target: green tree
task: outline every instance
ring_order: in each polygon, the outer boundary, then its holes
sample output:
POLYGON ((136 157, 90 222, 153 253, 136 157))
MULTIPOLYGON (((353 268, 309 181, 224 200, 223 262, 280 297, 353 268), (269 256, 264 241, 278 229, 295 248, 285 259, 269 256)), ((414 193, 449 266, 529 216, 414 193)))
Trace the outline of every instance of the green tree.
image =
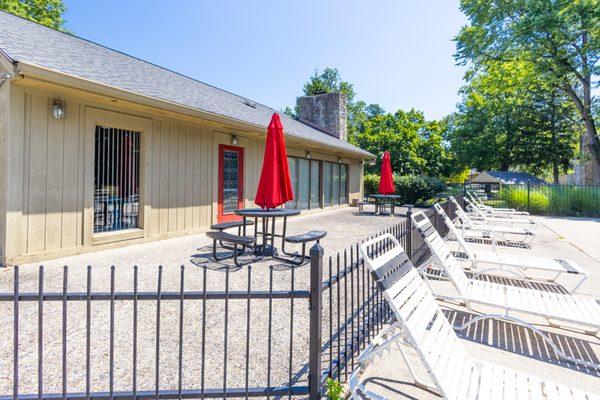
POLYGON ((478 70, 470 70, 467 75, 468 84, 461 89, 462 100, 458 107, 459 111, 452 119, 446 137, 450 141, 452 149, 465 166, 482 170, 489 169, 507 170, 511 168, 519 168, 538 174, 552 167, 554 179, 558 180, 559 166, 567 167, 574 154, 574 147, 579 129, 576 122, 576 111, 571 102, 528 62, 522 61, 488 61, 480 66, 478 70))
MULTIPOLYGON (((374 154, 379 155, 385 150, 390 150, 394 172, 403 175, 409 174, 439 176, 448 176, 453 173, 458 172, 459 164, 453 154, 448 148, 448 143, 445 138, 448 120, 436 121, 427 121, 421 111, 411 110, 407 112, 400 110, 395 113, 387 113, 379 104, 368 104, 360 100, 355 100, 356 94, 352 84, 342 80, 338 70, 334 68, 326 68, 322 73, 316 71, 303 86, 303 95, 309 95, 337 91, 345 94, 347 99, 348 119, 348 141, 374 154)), ((381 160, 379 157, 375 165, 366 167, 367 172, 379 173, 381 160)), ((295 115, 289 107, 283 111, 289 115, 295 115)))
POLYGON ((66 31, 64 26, 65 22, 63 18, 66 8, 62 0, 0 0, 0 9, 57 30, 66 31))
POLYGON ((465 63, 471 63, 477 67, 491 61, 528 61, 553 85, 562 91, 571 99, 583 122, 590 144, 590 152, 594 161, 600 167, 600 139, 597 132, 594 116, 595 100, 592 94, 593 87, 597 85, 600 72, 600 0, 461 0, 461 9, 469 19, 469 24, 462 28, 457 38, 457 59, 465 63))
MULTIPOLYGON (((379 114, 367 119, 363 129, 358 133, 357 142, 360 147, 374 154, 379 155, 385 150, 390 152, 394 172, 401 175, 413 174, 435 176, 444 176, 449 174, 450 156, 443 138, 446 127, 445 121, 427 121, 422 112, 413 109, 407 112, 400 110, 393 114, 389 113, 379 114)), ((379 173, 381 159, 377 158, 376 165, 367 167, 367 172, 379 173)))

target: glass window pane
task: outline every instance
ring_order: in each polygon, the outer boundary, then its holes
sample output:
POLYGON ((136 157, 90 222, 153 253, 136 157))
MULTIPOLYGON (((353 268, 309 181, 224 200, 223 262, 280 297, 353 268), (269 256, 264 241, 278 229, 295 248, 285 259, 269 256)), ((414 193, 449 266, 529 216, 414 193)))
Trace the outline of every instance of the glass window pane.
POLYGON ((236 151, 225 151, 223 155, 223 165, 224 169, 223 173, 224 177, 223 186, 223 213, 233 213, 238 207, 238 180, 239 176, 238 165, 238 157, 239 153, 236 151))
POLYGON ((324 202, 324 206, 331 206, 332 204, 331 198, 332 192, 332 164, 329 162, 323 162, 323 184, 324 202))
POLYGON ((343 204, 347 204, 348 202, 347 185, 347 174, 348 166, 344 164, 342 166, 341 164, 340 177, 340 203, 343 204))
POLYGON ((288 157, 288 162, 291 182, 294 198, 293 200, 289 201, 285 204, 285 208, 290 208, 295 209, 297 206, 297 191, 298 181, 296 165, 297 161, 294 157, 288 157))
POLYGON ((297 162, 299 163, 298 168, 298 192, 296 196, 297 198, 297 205, 298 209, 307 209, 309 200, 309 160, 303 159, 298 159, 297 162))
POLYGON ((338 205, 340 200, 340 195, 339 180, 340 176, 339 173, 340 169, 340 165, 338 164, 332 164, 332 171, 333 169, 332 178, 332 200, 334 205, 338 205))
POLYGON ((310 195, 310 208, 320 208, 320 192, 319 165, 319 161, 311 161, 310 166, 311 180, 310 184, 311 188, 310 195))
POLYGON ((96 126, 95 134, 94 177, 94 232, 102 232, 136 228, 139 228, 139 212, 140 146, 140 132, 96 126))

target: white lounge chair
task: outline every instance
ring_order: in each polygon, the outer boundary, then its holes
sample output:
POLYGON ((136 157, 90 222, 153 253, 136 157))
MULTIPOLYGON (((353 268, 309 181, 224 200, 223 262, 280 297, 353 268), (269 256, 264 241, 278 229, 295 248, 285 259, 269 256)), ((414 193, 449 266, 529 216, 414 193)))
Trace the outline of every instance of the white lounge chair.
POLYGON ((399 243, 391 234, 385 234, 362 244, 359 251, 378 284, 396 318, 396 322, 377 336, 358 358, 359 366, 351 375, 349 383, 353 399, 361 399, 365 397, 372 399, 385 399, 385 397, 367 389, 360 378, 365 368, 374 358, 393 345, 397 345, 416 385, 433 390, 445 398, 453 400, 474 399, 564 399, 598 400, 600 397, 575 388, 502 366, 473 359, 466 350, 436 302, 428 285, 418 274, 399 243), (418 376, 405 350, 405 345, 414 349, 418 360, 423 366, 432 383, 426 382, 418 376), (387 250, 376 259, 368 250, 382 241, 387 250))
POLYGON ((508 266, 512 271, 516 271, 522 278, 534 278, 527 274, 528 270, 535 270, 549 272, 556 274, 551 278, 545 278, 546 281, 553 282, 563 274, 578 275, 581 277, 577 283, 569 292, 572 293, 579 288, 588 277, 588 272, 573 261, 564 259, 508 253, 489 252, 476 250, 465 241, 458 230, 440 205, 437 203, 433 205, 437 212, 443 219, 450 232, 464 252, 470 268, 480 270, 481 264, 498 266, 500 268, 488 268, 478 272, 483 273, 495 269, 505 270, 508 266))
POLYGON ((545 318, 550 325, 558 327, 566 325, 574 325, 589 334, 596 335, 600 328, 600 304, 591 298, 567 294, 554 293, 538 290, 469 279, 446 244, 423 212, 419 212, 411 215, 412 221, 432 253, 437 265, 444 270, 458 293, 458 296, 447 296, 436 294, 442 300, 452 301, 463 303, 470 309, 475 305, 483 305, 503 310, 501 317, 524 324, 529 327, 534 327, 529 323, 509 315, 512 311, 545 318))
POLYGON ((475 220, 479 220, 489 224, 500 224, 513 226, 516 225, 526 225, 534 227, 537 225, 536 221, 532 219, 528 218, 518 218, 516 217, 512 218, 506 215, 504 216, 498 216, 490 215, 479 208, 475 205, 466 197, 464 199, 472 215, 475 220))
POLYGON ((535 236, 535 232, 530 227, 501 225, 497 224, 489 224, 482 221, 475 221, 465 212, 457 201, 452 195, 448 198, 454 204, 462 232, 468 230, 482 232, 486 235, 493 236, 499 235, 508 241, 513 238, 524 243, 528 241, 535 236))
POLYGON ((513 208, 500 208, 486 205, 476 192, 467 191, 467 195, 471 200, 473 204, 483 211, 492 214, 490 215, 505 216, 527 216, 530 214, 525 211, 519 211, 513 208))

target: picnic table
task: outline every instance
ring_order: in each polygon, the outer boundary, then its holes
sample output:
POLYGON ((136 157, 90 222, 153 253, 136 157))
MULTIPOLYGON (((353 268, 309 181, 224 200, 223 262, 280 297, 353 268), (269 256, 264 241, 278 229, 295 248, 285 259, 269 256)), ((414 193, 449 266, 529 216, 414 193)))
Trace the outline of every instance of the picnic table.
POLYGON ((389 204, 391 214, 394 214, 396 203, 400 200, 401 196, 393 194, 374 194, 369 196, 371 198, 375 200, 376 210, 376 215, 387 215, 390 213, 385 209, 389 204))
POLYGON ((257 239, 260 233, 261 243, 257 243, 254 248, 255 255, 260 256, 272 256, 276 253, 275 242, 275 237, 282 238, 282 250, 285 254, 284 250, 287 226, 287 218, 291 216, 299 215, 301 211, 294 209, 277 208, 271 209, 249 208, 247 209, 238 209, 234 211, 236 215, 243 217, 245 227, 247 218, 253 218, 255 223, 254 237, 257 239), (276 218, 283 218, 283 225, 281 233, 277 233, 275 227, 276 218), (261 219, 261 230, 258 229, 258 220, 261 219))

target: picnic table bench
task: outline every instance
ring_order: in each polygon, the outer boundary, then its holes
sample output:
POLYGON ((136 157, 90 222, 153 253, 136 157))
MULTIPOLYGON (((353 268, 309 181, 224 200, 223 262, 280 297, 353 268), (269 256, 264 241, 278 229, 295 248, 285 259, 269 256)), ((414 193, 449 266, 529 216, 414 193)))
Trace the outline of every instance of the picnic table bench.
MULTIPOLYGON (((313 241, 320 242, 320 239, 324 238, 328 233, 325 231, 317 231, 315 230, 302 234, 290 236, 285 237, 284 243, 302 244, 302 250, 301 257, 299 261, 293 260, 287 258, 279 257, 274 257, 283 261, 297 265, 301 265, 306 258, 306 244, 313 241)), ((299 254, 290 253, 286 252, 284 247, 282 247, 282 253, 295 257, 299 254)))
POLYGON ((235 265, 239 267, 243 265, 237 261, 237 257, 243 253, 245 247, 254 245, 256 239, 252 237, 231 234, 220 230, 222 231, 212 231, 206 232, 206 235, 213 240, 213 258, 217 261, 224 260, 233 257, 235 265), (221 246, 227 249, 233 250, 232 256, 222 257, 218 257, 216 252, 217 240, 221 245, 221 246), (229 243, 234 247, 226 247, 221 243, 229 243), (242 250, 238 249, 238 246, 242 246, 242 250))

